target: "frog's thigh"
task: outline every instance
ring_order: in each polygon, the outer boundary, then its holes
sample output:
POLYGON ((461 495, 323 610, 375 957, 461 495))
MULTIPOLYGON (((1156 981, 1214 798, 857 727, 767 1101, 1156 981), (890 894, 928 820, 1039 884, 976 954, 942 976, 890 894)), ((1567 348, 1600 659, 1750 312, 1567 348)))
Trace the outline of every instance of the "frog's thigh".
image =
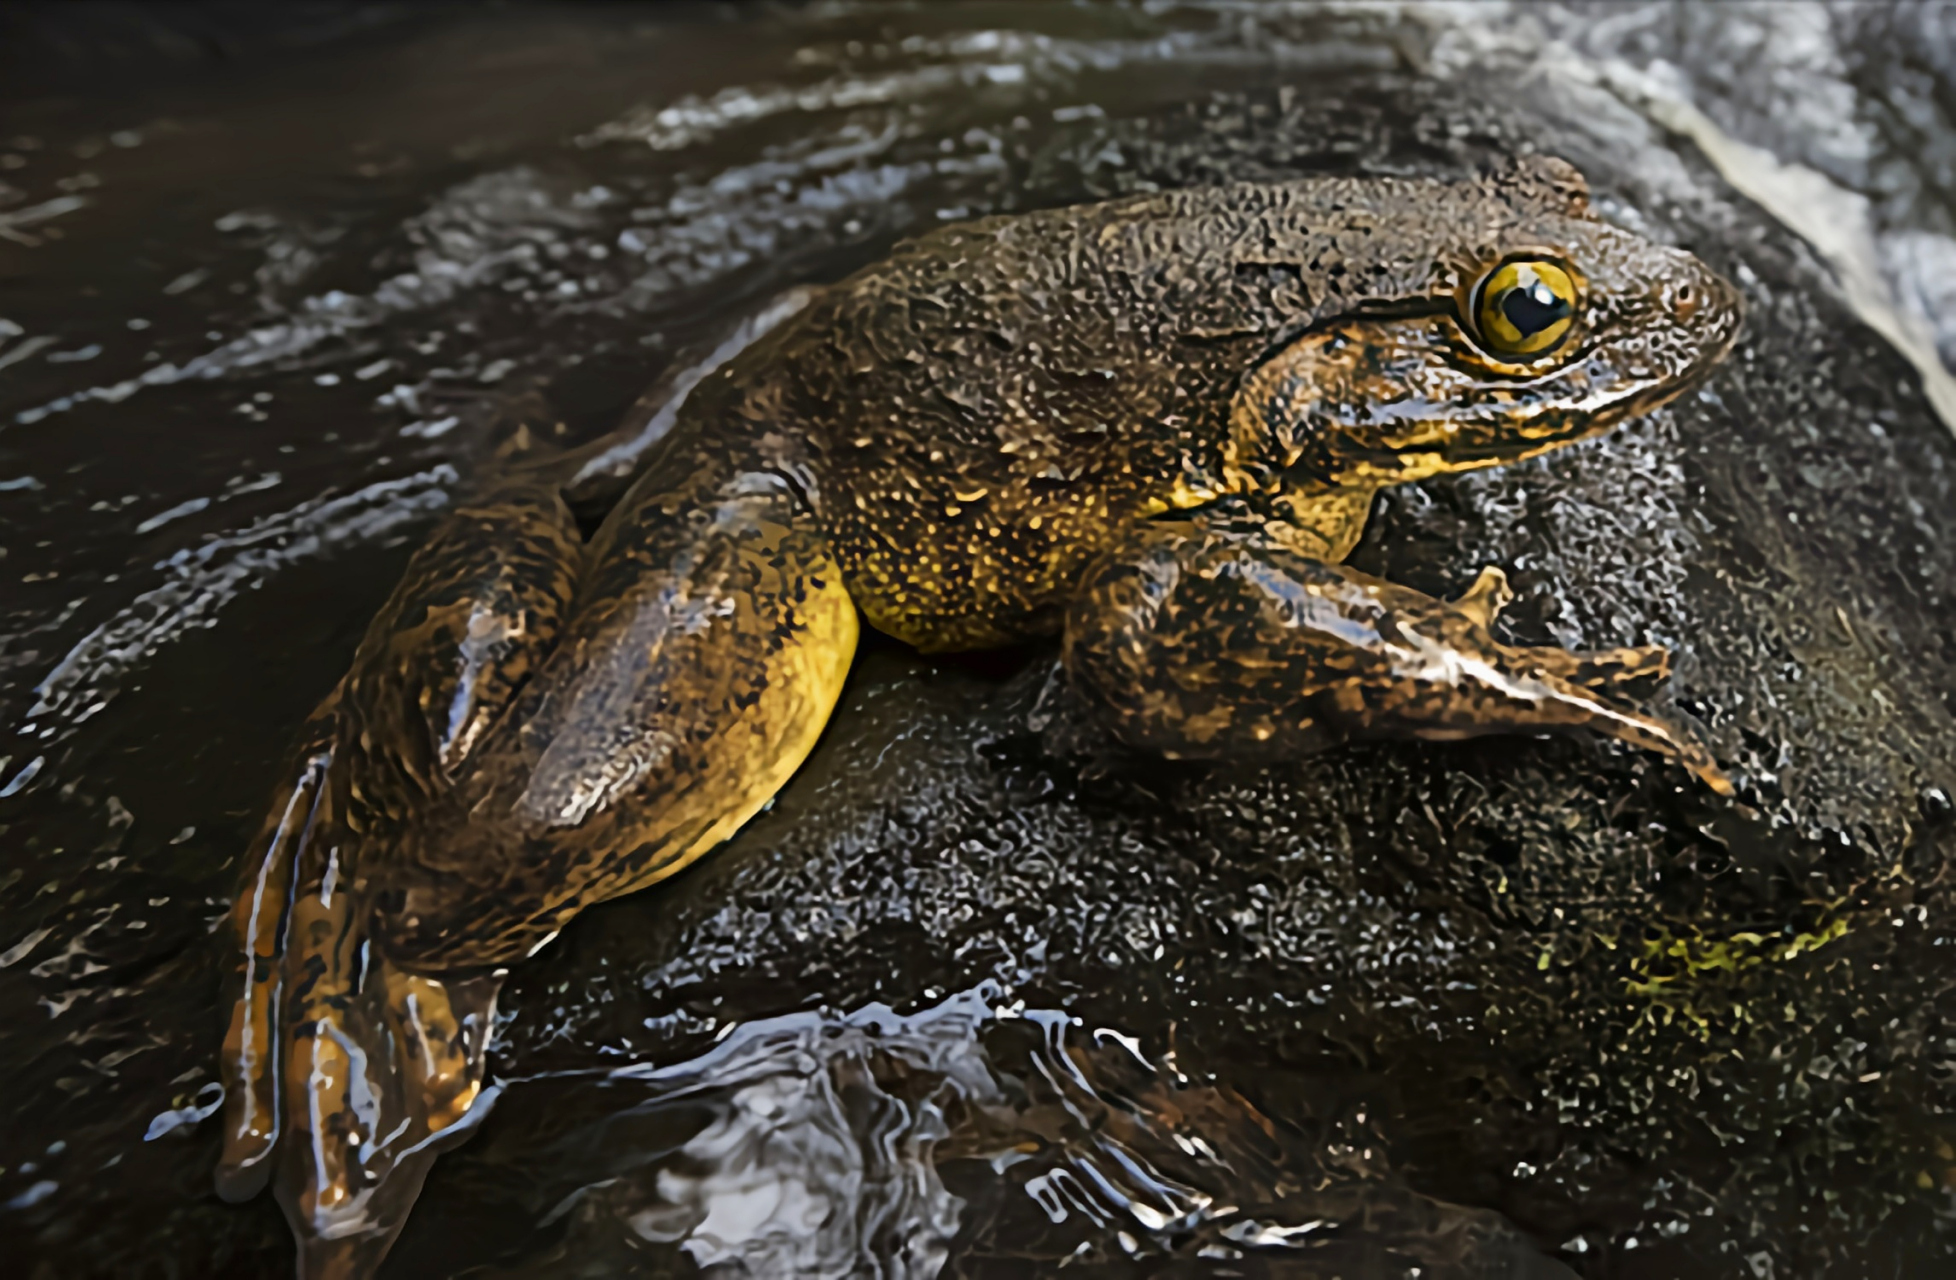
POLYGON ((1591 656, 1502 646, 1486 630, 1492 610, 1486 587, 1453 605, 1360 573, 1300 556, 1254 523, 1195 520, 1146 523, 1089 576, 1068 615, 1064 658, 1072 679, 1126 741, 1174 756, 1265 759, 1299 756, 1339 741, 1365 737, 1457 738, 1492 733, 1594 730, 1678 759, 1721 790, 1729 786, 1701 745, 1609 694, 1615 675, 1644 675, 1657 659, 1644 650, 1591 656))
POLYGON ((596 540, 582 608, 518 705, 510 727, 485 745, 457 799, 468 813, 503 815, 495 829, 428 846, 388 870, 382 885, 381 937, 387 954, 420 971, 506 962, 529 955, 583 908, 668 877, 733 834, 783 787, 814 746, 833 710, 857 646, 858 616, 820 532, 795 493, 777 479, 752 473, 707 496, 682 501, 654 493, 626 503, 596 540))

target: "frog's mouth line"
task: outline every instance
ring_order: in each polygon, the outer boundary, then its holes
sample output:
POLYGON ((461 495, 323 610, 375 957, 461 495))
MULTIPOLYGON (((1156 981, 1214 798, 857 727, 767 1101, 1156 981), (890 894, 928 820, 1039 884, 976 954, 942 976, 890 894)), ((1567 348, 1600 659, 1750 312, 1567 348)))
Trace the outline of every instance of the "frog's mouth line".
MULTIPOLYGON (((1557 421, 1556 428, 1499 443, 1440 449, 1451 465, 1474 466, 1500 465, 1609 433, 1626 422, 1639 418, 1702 385, 1718 362, 1710 358, 1681 380, 1641 390, 1616 402, 1586 412, 1543 415, 1543 421, 1557 421)), ((1391 451, 1394 456, 1406 458, 1435 452, 1434 448, 1415 445, 1391 451)))

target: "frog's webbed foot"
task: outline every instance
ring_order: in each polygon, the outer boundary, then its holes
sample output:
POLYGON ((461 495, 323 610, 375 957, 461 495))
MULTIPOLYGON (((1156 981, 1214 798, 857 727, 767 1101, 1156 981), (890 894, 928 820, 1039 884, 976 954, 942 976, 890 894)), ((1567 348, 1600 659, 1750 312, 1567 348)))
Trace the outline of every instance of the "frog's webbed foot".
POLYGON ((1067 617, 1066 662, 1070 674, 1129 743, 1192 758, 1286 758, 1358 737, 1405 737, 1448 740, 1493 733, 1598 732, 1673 758, 1723 795, 1732 785, 1700 742, 1628 702, 1622 693, 1668 673, 1669 652, 1655 647, 1584 653, 1503 645, 1490 634, 1490 624, 1510 596, 1504 574, 1486 568, 1464 596, 1451 603, 1298 553, 1239 512, 1225 510, 1221 518, 1148 523, 1092 573, 1067 617))
POLYGON ((304 886, 294 903, 288 977, 291 987, 283 1081, 286 1127, 277 1196, 300 1242, 302 1278, 371 1275, 404 1223, 436 1156, 462 1138, 488 1109, 482 1084, 495 1003, 504 972, 436 977, 406 973, 371 947, 365 923, 369 906, 346 889, 329 883, 334 868, 329 854, 325 880, 304 886))
POLYGON ((242 962, 222 1067, 227 1092, 223 1154, 215 1178, 220 1195, 235 1202, 255 1196, 278 1166, 277 1194, 301 1244, 301 1276, 368 1275, 401 1227, 435 1156, 479 1119, 486 1051, 501 971, 438 978, 404 972, 368 945, 369 906, 355 890, 343 862, 352 845, 334 804, 335 724, 331 700, 310 723, 290 788, 274 806, 232 916, 242 962))

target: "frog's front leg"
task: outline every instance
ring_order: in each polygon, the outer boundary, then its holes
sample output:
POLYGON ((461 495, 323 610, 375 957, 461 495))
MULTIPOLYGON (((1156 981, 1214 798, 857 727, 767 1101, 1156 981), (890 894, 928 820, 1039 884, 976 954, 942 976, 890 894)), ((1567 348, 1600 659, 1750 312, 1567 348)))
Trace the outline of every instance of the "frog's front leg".
MULTIPOLYGON (((1514 648, 1509 651, 1524 654, 1530 671, 1590 690, 1604 698, 1645 695, 1662 684, 1671 675, 1671 650, 1662 646, 1633 646, 1577 652, 1551 647, 1514 648)), ((1495 566, 1486 566, 1462 596, 1450 603, 1481 633, 1486 633, 1513 596, 1504 572, 1495 566)))
POLYGON ((1352 738, 1401 737, 1447 740, 1492 733, 1600 732, 1677 760, 1722 794, 1732 786, 1702 745, 1623 699, 1619 689, 1668 669, 1662 650, 1633 649, 1591 654, 1504 645, 1489 630, 1508 590, 1498 570, 1488 571, 1458 601, 1448 602, 1298 553, 1295 536, 1233 499, 1191 519, 1145 522, 1091 573, 1068 613, 1064 658, 1071 678, 1128 743, 1185 758, 1290 759, 1352 738))

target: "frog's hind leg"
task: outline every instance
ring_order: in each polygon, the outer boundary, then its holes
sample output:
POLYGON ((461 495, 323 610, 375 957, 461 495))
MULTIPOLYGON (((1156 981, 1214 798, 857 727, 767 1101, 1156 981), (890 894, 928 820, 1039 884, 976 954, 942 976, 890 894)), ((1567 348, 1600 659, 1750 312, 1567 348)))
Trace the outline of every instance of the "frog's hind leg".
POLYGON ((480 1089, 499 972, 412 974, 374 945, 372 880, 425 825, 455 820, 447 804, 477 749, 558 637, 585 554, 569 512, 553 492, 519 488, 459 509, 430 535, 361 642, 348 675, 307 727, 289 788, 275 800, 232 915, 242 949, 242 988, 223 1055, 229 1112, 217 1187, 229 1199, 253 1195, 277 1166, 277 1191, 300 1243, 302 1276, 358 1275, 373 1268, 400 1226, 437 1149, 464 1129, 480 1089))
MULTIPOLYGON (((234 1192, 253 1190, 273 1141, 279 1149, 277 1190, 301 1244, 305 1276, 371 1271, 400 1227, 435 1153, 479 1117, 487 1034, 504 966, 531 954, 583 908, 663 879, 727 838, 775 795, 814 745, 832 711, 854 654, 857 615, 801 491, 778 474, 732 464, 725 449, 692 442, 669 447, 586 547, 555 493, 512 493, 453 515, 421 548, 360 646, 333 711, 329 758, 295 867, 283 928, 246 930, 276 962, 283 1004, 248 1004, 242 1023, 277 1028, 278 1072, 231 1052, 227 1078, 252 1078, 251 1110, 278 1116, 278 1130, 251 1129, 228 1176, 234 1192)), ((261 856, 267 881, 289 872, 261 856)))
MULTIPOLYGON (((420 734, 391 731, 386 719, 411 706, 448 710, 467 701, 441 688, 354 663, 341 742, 347 769, 356 855, 336 870, 331 847, 293 899, 287 1151, 278 1190, 301 1237, 306 1275, 360 1274, 386 1251, 437 1152, 467 1127, 480 1084, 493 1003, 507 965, 531 955, 584 908, 664 879, 730 837, 790 779, 826 725, 855 652, 856 611, 798 493, 776 476, 746 472, 699 492, 696 467, 676 493, 642 485, 599 531, 575 588, 578 608, 539 630, 547 641, 483 668, 509 678, 487 697, 493 708, 455 767, 420 734), (416 815, 390 839, 376 840, 398 813, 416 815)), ((412 609, 394 623, 411 657, 429 651, 412 609)))
POLYGON ((468 841, 427 842, 388 868, 379 923, 388 953, 422 969, 509 963, 532 953, 585 906, 655 884, 724 841, 772 799, 813 749, 840 695, 859 636, 857 612, 806 502, 794 487, 770 472, 737 470, 705 484, 695 478, 712 463, 673 465, 670 459, 637 487, 592 540, 592 564, 563 639, 523 697, 510 728, 485 743, 456 803, 469 811, 504 815, 494 832, 468 841))
POLYGON ((1068 616, 1064 656, 1071 677, 1126 741, 1182 757, 1287 759, 1356 737, 1410 737, 1444 740, 1487 734, 1593 731, 1676 759, 1721 794, 1732 786, 1701 743, 1627 702, 1620 692, 1669 669, 1661 649, 1629 649, 1590 654, 1503 645, 1488 630, 1508 591, 1498 570, 1485 573, 1461 600, 1450 603, 1291 551, 1257 514, 1229 502, 1202 518, 1145 524, 1090 575, 1068 616))

